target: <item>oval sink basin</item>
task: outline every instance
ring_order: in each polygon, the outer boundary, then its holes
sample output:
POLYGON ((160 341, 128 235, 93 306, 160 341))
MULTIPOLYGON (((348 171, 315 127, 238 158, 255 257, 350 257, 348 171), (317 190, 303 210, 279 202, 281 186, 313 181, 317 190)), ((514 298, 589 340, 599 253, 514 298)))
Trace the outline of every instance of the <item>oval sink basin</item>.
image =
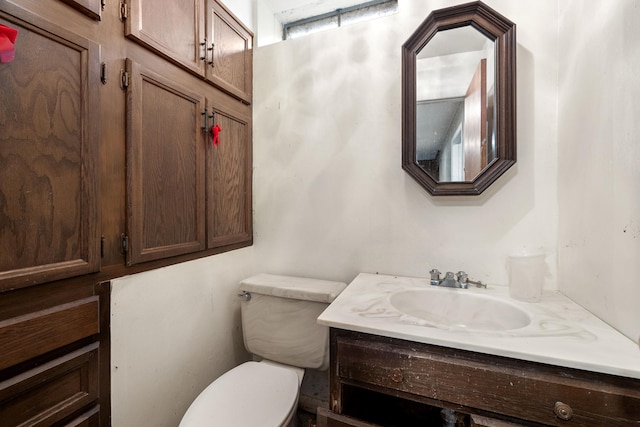
POLYGON ((503 331, 523 328, 531 322, 529 315, 524 311, 516 306, 492 297, 469 293, 465 290, 438 288, 430 288, 426 289, 416 289, 401 291, 391 295, 390 302, 393 307, 404 314, 424 320, 435 326, 448 329, 459 329, 489 331, 503 331))

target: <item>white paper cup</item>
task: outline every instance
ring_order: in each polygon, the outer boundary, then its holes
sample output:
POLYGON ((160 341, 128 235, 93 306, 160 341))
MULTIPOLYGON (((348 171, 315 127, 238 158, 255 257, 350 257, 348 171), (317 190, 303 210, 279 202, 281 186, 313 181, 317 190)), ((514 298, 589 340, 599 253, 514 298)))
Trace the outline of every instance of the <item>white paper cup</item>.
POLYGON ((534 255, 512 255, 507 257, 507 266, 509 282, 509 293, 512 298, 528 302, 536 302, 540 300, 544 283, 544 279, 546 268, 545 260, 546 254, 536 254, 534 255))

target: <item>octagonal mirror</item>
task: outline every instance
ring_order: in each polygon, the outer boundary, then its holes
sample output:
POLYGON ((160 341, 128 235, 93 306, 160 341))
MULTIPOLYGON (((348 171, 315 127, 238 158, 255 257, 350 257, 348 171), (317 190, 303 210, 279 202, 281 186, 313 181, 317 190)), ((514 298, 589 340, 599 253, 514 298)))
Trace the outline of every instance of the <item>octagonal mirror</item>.
POLYGON ((405 43, 402 48, 403 92, 403 141, 402 168, 433 195, 479 195, 516 162, 516 101, 515 24, 479 1, 433 11, 405 43))

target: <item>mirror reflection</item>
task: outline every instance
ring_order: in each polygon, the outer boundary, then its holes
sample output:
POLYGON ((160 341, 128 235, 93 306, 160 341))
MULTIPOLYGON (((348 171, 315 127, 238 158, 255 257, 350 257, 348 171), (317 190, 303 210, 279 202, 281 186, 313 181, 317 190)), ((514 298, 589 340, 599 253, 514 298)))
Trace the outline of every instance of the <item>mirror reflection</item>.
POLYGON ((496 142, 495 103, 495 43, 470 25, 437 32, 416 54, 416 139, 415 162, 437 182, 471 182, 499 156, 496 142))

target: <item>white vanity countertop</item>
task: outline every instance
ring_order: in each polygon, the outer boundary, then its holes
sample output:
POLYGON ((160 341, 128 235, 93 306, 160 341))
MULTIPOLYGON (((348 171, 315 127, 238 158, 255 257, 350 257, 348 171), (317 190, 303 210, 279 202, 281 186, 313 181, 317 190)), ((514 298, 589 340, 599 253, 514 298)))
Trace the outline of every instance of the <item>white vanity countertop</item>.
POLYGON ((401 313, 389 303, 389 296, 397 291, 430 287, 429 279, 360 273, 318 318, 318 323, 331 327, 477 352, 640 379, 640 349, 638 345, 559 292, 545 292, 538 303, 522 302, 509 298, 507 286, 490 286, 486 289, 451 289, 455 292, 477 293, 504 299, 526 311, 533 321, 525 328, 503 331, 489 331, 453 330, 426 325, 424 321, 401 313))

